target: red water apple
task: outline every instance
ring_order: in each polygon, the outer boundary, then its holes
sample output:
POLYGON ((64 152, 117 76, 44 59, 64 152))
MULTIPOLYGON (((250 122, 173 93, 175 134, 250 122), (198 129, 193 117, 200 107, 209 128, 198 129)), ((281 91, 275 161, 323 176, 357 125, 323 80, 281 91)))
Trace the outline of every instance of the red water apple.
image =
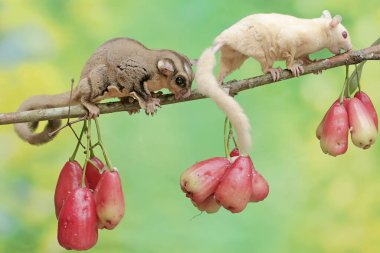
POLYGON ((239 156, 231 165, 227 170, 215 192, 215 197, 218 203, 219 203, 225 208, 233 213, 237 213, 243 211, 249 201, 252 191, 252 181, 253 165, 251 160, 249 156, 239 156))
POLYGON ((199 203, 202 202, 212 194, 213 194, 225 172, 227 168, 231 165, 228 159, 224 157, 217 157, 199 162, 195 164, 181 174, 180 183, 182 191, 186 193, 186 196, 190 198, 194 201, 199 203))
POLYGON ((325 116, 325 120, 323 124, 323 128, 321 136, 321 140, 320 144, 323 151, 325 153, 335 156, 343 154, 347 151, 348 145, 348 115, 345 106, 337 101, 330 108, 325 116))
POLYGON ((58 220, 58 242, 63 247, 70 250, 86 250, 92 247, 96 244, 98 237, 97 216, 96 218, 95 204, 93 194, 88 188, 83 188, 79 187, 72 192, 67 198, 61 210, 58 220))
POLYGON ((351 137, 353 144, 361 148, 366 149, 370 147, 371 145, 375 143, 377 136, 377 130, 373 119, 368 111, 362 102, 357 98, 355 97, 349 100, 347 110, 348 110, 349 124, 351 133, 351 137))
POLYGON ((125 205, 123 192, 120 177, 118 172, 115 167, 113 171, 105 170, 102 174, 100 179, 95 189, 94 194, 95 199, 96 211, 98 219, 98 227, 100 228, 113 229, 120 221, 124 215, 125 209, 125 205))
POLYGON ((85 175, 88 182, 89 186, 90 189, 95 190, 96 186, 98 183, 100 179, 101 175, 103 171, 104 165, 97 157, 93 157, 89 160, 92 162, 88 162, 86 166, 86 168, 85 175))
POLYGON ((231 158, 232 157, 239 156, 240 154, 240 153, 239 149, 235 147, 230 153, 231 158))
POLYGON ((55 208, 56 217, 58 218, 61 208, 68 195, 78 188, 80 188, 82 184, 82 169, 80 165, 77 161, 67 161, 61 171, 56 185, 54 198, 55 208))

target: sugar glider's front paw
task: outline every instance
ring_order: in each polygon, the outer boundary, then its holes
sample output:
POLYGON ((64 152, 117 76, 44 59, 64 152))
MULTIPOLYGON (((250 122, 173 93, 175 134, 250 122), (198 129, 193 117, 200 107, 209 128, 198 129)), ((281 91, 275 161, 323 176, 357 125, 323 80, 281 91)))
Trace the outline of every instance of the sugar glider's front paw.
POLYGON ((146 103, 146 107, 145 111, 147 115, 152 115, 152 116, 157 112, 157 108, 161 107, 160 104, 160 99, 156 98, 150 98, 146 103))

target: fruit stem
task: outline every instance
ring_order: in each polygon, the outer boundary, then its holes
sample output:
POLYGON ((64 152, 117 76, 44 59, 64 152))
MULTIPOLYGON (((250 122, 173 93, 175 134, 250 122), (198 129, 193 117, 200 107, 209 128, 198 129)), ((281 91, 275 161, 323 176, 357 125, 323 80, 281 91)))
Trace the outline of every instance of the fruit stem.
POLYGON ((86 154, 85 163, 83 167, 82 182, 82 188, 84 188, 86 187, 85 180, 85 176, 88 162, 90 157, 90 153, 89 148, 90 150, 91 134, 91 119, 89 119, 88 122, 88 127, 86 127, 87 144, 86 147, 86 154))
POLYGON ((108 156, 103 144, 101 136, 99 123, 97 118, 95 118, 96 130, 97 128, 98 143, 102 151, 108 168, 110 172, 114 171, 114 169, 108 156))
POLYGON ((357 65, 356 63, 355 65, 355 70, 357 79, 358 87, 359 92, 361 92, 361 88, 359 76, 357 65))
POLYGON ((229 130, 230 128, 229 135, 229 140, 232 136, 232 138, 235 148, 237 148, 237 143, 235 139, 231 122, 229 122, 229 130))
POLYGON ((79 137, 74 151, 72 155, 69 159, 70 161, 74 161, 80 145, 81 144, 81 140, 83 136, 84 130, 85 132, 86 125, 86 121, 84 121, 82 129, 79 137))
POLYGON ((93 147, 92 142, 90 137, 89 147, 90 157, 91 158, 95 156, 93 149, 96 145, 94 145, 93 147))
POLYGON ((224 141, 225 153, 227 158, 230 158, 228 143, 227 128, 228 122, 229 122, 227 117, 225 118, 224 127, 224 141))
POLYGON ((344 97, 346 97, 351 96, 348 94, 350 94, 348 90, 349 90, 349 88, 347 84, 348 84, 348 79, 349 65, 346 65, 346 75, 344 83, 340 96, 340 104, 342 104, 344 99, 344 97))

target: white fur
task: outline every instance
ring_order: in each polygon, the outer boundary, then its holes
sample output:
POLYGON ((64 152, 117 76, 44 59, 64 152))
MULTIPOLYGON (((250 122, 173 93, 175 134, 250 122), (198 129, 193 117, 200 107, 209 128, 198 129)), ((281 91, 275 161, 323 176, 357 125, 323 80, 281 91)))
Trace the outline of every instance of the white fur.
POLYGON ((302 19, 287 15, 277 14, 255 14, 246 17, 222 32, 214 41, 214 46, 205 50, 198 61, 195 78, 197 82, 199 92, 213 99, 216 104, 223 110, 231 122, 237 133, 238 146, 242 154, 248 154, 251 148, 251 137, 249 120, 240 106, 235 100, 223 91, 213 74, 213 70, 216 63, 215 53, 221 50, 220 71, 218 80, 223 82, 223 78, 239 67, 249 56, 260 62, 264 74, 273 70, 273 63, 278 60, 286 60, 287 67, 293 71, 304 62, 310 61, 309 54, 327 48, 336 55, 340 49, 351 50, 352 44, 347 31, 341 23, 341 16, 332 17, 329 11, 325 10, 320 18, 310 19, 302 19), (347 32, 347 39, 342 37, 343 30, 347 32))
POLYGON ((340 33, 347 30, 340 24, 341 16, 329 17, 325 10, 321 18, 309 19, 302 19, 287 15, 273 13, 271 14, 256 14, 248 16, 239 21, 224 31, 215 39, 214 43, 222 43, 228 46, 246 56, 254 58, 261 63, 263 73, 268 72, 268 68, 272 68, 274 62, 278 60, 286 60, 288 69, 300 61, 299 60, 326 47, 335 54, 339 52, 339 49, 352 50, 352 45, 349 36, 345 40, 340 33), (334 27, 329 24, 336 24, 334 27))
POLYGON ((237 141, 241 154, 248 154, 251 148, 251 144, 250 125, 248 117, 245 114, 239 103, 230 96, 221 88, 213 74, 213 69, 216 63, 216 59, 212 48, 207 48, 202 54, 197 63, 197 71, 195 75, 195 78, 198 84, 197 89, 200 93, 210 97, 217 105, 228 117, 237 134, 237 141))

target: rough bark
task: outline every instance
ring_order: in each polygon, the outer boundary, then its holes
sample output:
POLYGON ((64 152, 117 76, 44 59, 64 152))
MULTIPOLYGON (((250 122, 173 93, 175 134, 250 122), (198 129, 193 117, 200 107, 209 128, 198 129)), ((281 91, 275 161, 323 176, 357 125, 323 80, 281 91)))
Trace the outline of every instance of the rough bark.
MULTIPOLYGON (((340 66, 356 64, 368 60, 380 60, 380 45, 349 52, 326 59, 320 60, 304 67, 304 75, 328 69, 335 68, 340 66)), ((53 119, 63 119, 68 118, 69 107, 64 107, 60 108, 54 108, 29 111, 12 113, 0 113, 0 125, 25 122, 29 122, 53 119)), ((255 88, 260 86, 278 82, 273 82, 270 74, 267 74, 238 81, 234 80, 229 82, 224 85, 229 91, 231 95, 238 93, 247 89, 255 88)), ((133 109, 139 109, 138 103, 124 104, 120 102, 111 102, 109 103, 102 103, 98 104, 101 114, 117 112, 133 109)), ((161 105, 171 104, 190 101, 205 98, 195 90, 193 90, 191 96, 185 99, 175 100, 174 95, 170 94, 160 95, 161 105)), ((83 117, 87 112, 81 105, 71 107, 70 112, 70 118, 74 118, 83 117)), ((294 78, 289 71, 286 70, 281 73, 280 81, 292 78, 294 78)))

